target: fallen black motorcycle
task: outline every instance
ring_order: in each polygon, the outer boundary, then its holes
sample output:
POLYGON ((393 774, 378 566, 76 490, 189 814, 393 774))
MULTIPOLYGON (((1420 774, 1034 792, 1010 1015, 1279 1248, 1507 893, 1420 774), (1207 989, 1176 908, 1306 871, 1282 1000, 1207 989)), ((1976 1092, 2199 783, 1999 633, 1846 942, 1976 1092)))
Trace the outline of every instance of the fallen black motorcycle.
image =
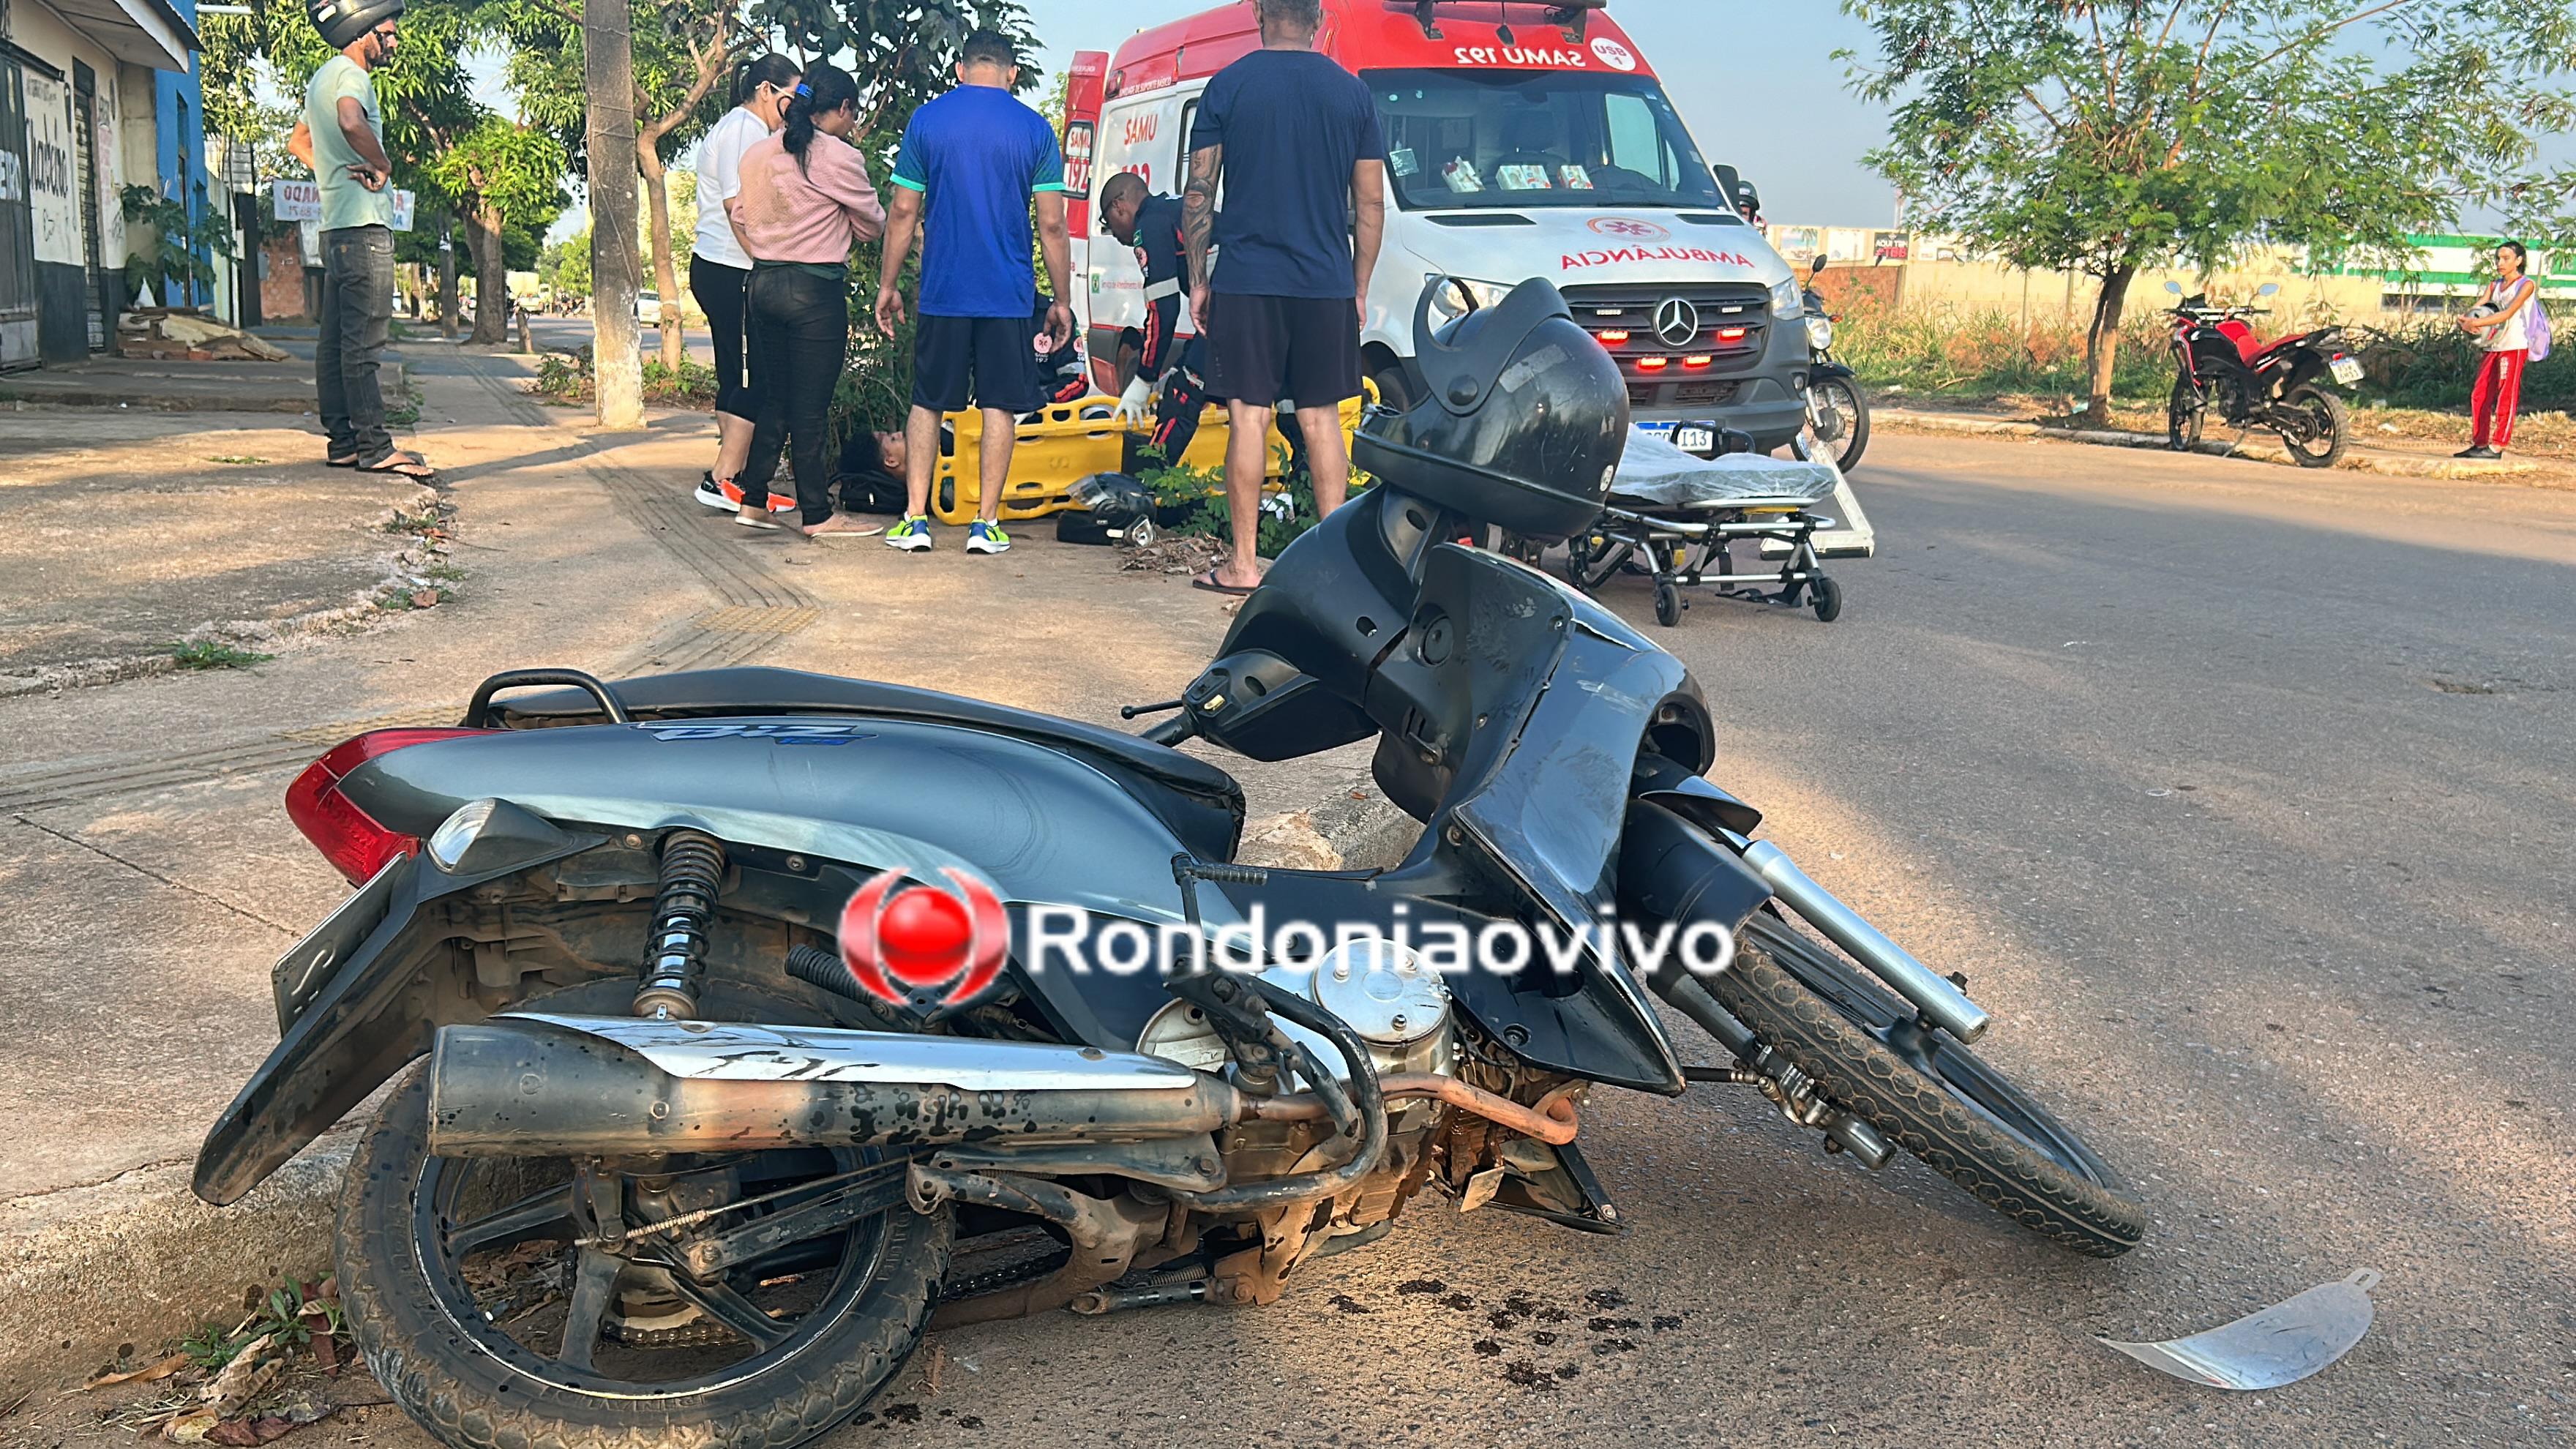
MULTIPOLYGON (((2294 461, 2302 467, 2332 467, 2347 449, 2350 430, 2348 406, 2334 388, 2358 384, 2365 373, 2359 360, 2348 353, 2343 327, 2332 325, 2262 343, 2245 318, 2268 315, 2267 307, 2209 305, 2204 294, 2192 294, 2171 309, 2170 347, 2178 370, 2168 407, 2168 446, 2184 452, 2200 443, 2206 416, 2214 411, 2225 424, 2240 428, 2260 427, 2278 433, 2294 461)), ((2279 291, 2276 284, 2264 283, 2256 295, 2267 297, 2279 291)), ((2167 291, 2181 297, 2180 283, 2166 282, 2167 291)))
POLYGON ((1827 258, 1816 256, 1810 265, 1810 281, 1803 294, 1811 359, 1807 392, 1809 429, 1816 444, 1847 474, 1858 465, 1868 445, 1871 424, 1868 400, 1853 369, 1833 358, 1831 351, 1839 315, 1830 313, 1811 279, 1827 267, 1827 258))
POLYGON ((847 1420, 887 1383, 927 1328, 1049 1311, 1273 1302, 1300 1263, 1377 1240, 1421 1192, 1606 1234, 1625 1222, 1574 1141, 1595 1088, 1677 1097, 1694 1082, 1742 1084, 1872 1168, 1910 1151, 2028 1230, 2104 1258, 2140 1241, 2144 1208, 2075 1134, 1971 1051, 1988 1015, 1754 835, 1761 815, 1706 779, 1719 736, 1701 692, 1678 662, 1592 600, 1472 541, 1499 529, 1558 542, 1594 518, 1630 427, 1623 380, 1544 281, 1434 333, 1416 318, 1429 401, 1369 420, 1356 459, 1380 481, 1286 550, 1211 662, 1145 737, 905 686, 757 668, 604 681, 566 670, 520 670, 485 681, 454 728, 373 730, 328 751, 290 787, 289 813, 357 891, 276 967, 280 1044, 213 1127, 195 1169, 199 1196, 231 1204, 391 1080, 351 1162, 335 1246, 342 1303, 375 1377, 430 1432, 452 1446, 793 1446, 847 1420), (1425 829, 1395 869, 1325 873, 1235 865, 1245 797, 1224 769, 1173 747, 1195 737, 1255 761, 1283 761, 1375 737, 1377 781, 1425 829), (1641 940, 1666 927, 1721 945, 1712 969, 1650 968, 1641 940), (1656 996, 1714 1037, 1725 1058, 1693 1063, 1665 1029, 1656 996), (1207 949, 1215 969, 1137 969, 1154 941, 1207 949), (974 966, 953 982, 922 965, 944 923, 974 966), (1478 970, 1450 971, 1438 942, 1499 943, 1478 970), (1508 959, 1533 936, 1563 957, 1508 959))

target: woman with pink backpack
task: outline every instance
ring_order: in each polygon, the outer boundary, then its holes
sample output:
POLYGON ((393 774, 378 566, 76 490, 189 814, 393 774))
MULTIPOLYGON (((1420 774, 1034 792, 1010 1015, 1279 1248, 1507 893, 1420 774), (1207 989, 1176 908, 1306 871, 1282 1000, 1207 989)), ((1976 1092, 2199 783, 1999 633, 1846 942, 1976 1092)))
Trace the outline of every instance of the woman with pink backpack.
POLYGON ((2547 314, 2538 302, 2537 283, 2527 275, 2527 250, 2520 242, 2506 240, 2496 247, 2497 278, 2483 287, 2474 306, 2458 323, 2485 352, 2472 391, 2473 435, 2471 446, 2454 456, 2465 459, 2499 460, 2511 439, 2524 371, 2528 363, 2547 358, 2552 337, 2547 314))

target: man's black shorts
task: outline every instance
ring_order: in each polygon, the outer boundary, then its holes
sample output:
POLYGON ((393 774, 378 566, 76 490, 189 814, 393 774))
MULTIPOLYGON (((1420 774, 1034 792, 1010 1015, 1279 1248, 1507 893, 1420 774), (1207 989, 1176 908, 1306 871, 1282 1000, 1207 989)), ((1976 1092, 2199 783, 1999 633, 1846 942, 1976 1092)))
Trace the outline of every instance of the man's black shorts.
POLYGON ((917 320, 913 405, 948 414, 973 406, 1019 413, 1035 412, 1048 404, 1048 391, 1042 384, 1033 344, 1033 328, 1027 316, 1011 318, 965 318, 924 315, 917 320))
POLYGON ((1282 399, 1292 399, 1301 407, 1334 406, 1361 395, 1361 362, 1358 312, 1354 299, 1308 299, 1216 293, 1208 326, 1208 391, 1215 396, 1270 406, 1282 399))

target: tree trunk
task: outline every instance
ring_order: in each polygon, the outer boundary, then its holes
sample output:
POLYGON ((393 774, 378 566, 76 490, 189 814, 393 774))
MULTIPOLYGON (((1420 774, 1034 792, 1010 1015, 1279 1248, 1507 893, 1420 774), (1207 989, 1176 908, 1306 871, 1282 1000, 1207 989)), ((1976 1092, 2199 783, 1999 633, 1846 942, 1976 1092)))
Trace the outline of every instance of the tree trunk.
POLYGON ((472 251, 477 285, 477 302, 474 330, 469 340, 474 343, 498 345, 507 342, 508 285, 502 235, 505 219, 497 206, 479 199, 465 219, 467 237, 472 251))
POLYGON ((582 0, 587 106, 586 152, 589 160, 595 341, 594 372, 598 422, 604 427, 630 429, 642 426, 641 363, 635 306, 639 288, 636 202, 637 152, 630 0, 582 0))
POLYGON ((440 327, 443 337, 452 341, 458 337, 460 309, 459 264, 455 249, 453 229, 449 228, 439 249, 438 306, 440 327))
POLYGON ((684 352, 678 284, 668 208, 666 168, 658 154, 658 135, 639 144, 639 168, 645 185, 649 214, 646 219, 654 277, 661 302, 659 319, 661 359, 667 371, 677 378, 684 352))
POLYGON ((2110 420, 2110 394, 2127 291, 2136 271, 2134 262, 2116 265, 2103 276, 2093 320, 2088 333, 2087 360, 2088 396, 2087 419, 2097 425, 2107 425, 2110 420))

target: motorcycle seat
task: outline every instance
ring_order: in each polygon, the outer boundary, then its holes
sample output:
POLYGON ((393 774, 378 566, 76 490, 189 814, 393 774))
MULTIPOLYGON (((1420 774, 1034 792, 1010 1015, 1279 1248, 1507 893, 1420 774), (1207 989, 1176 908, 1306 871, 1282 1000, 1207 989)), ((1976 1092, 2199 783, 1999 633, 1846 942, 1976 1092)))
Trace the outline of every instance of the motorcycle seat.
MULTIPOLYGON (((751 666, 638 677, 613 683, 618 698, 637 719, 709 718, 755 714, 846 714, 947 723, 988 730, 1096 756, 1176 790, 1242 808, 1242 788, 1228 772, 1208 761, 1101 726, 917 687, 771 667, 751 666)), ((594 723, 601 713, 598 703, 580 688, 562 688, 526 693, 493 702, 488 722, 518 728, 594 723)))

